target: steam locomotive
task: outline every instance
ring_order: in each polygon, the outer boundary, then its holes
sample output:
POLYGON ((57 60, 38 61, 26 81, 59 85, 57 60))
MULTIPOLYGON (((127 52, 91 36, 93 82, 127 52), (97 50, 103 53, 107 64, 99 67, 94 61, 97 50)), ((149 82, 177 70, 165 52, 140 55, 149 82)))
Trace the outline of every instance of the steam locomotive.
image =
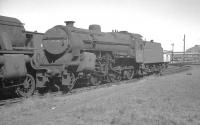
POLYGON ((97 85, 104 83, 114 82, 126 79, 131 79, 139 75, 148 74, 159 72, 164 68, 166 64, 163 60, 163 50, 160 43, 158 43, 151 41, 144 41, 141 35, 139 34, 130 33, 126 31, 101 32, 101 27, 98 25, 90 25, 88 29, 82 29, 74 26, 74 21, 66 21, 66 26, 58 25, 48 30, 44 34, 25 31, 22 23, 18 19, 0 16, 0 92, 8 88, 14 88, 19 95, 26 97, 32 95, 36 88, 39 91, 44 91, 49 89, 56 90, 62 90, 64 93, 72 90, 75 85, 84 82, 88 85, 97 85))
POLYGON ((34 54, 33 43, 33 38, 34 34, 38 34, 37 33, 25 31, 24 25, 17 19, 15 18, 0 16, 0 93, 1 97, 4 93, 12 92, 11 93, 14 91, 21 96, 25 96, 26 97, 32 95, 35 89, 35 72, 31 65, 31 59, 34 54))
POLYGON ((151 41, 149 42, 142 40, 142 36, 139 34, 130 33, 126 31, 114 32, 101 32, 101 27, 98 25, 90 25, 88 29, 83 29, 74 27, 74 21, 65 21, 66 26, 58 25, 50 29, 44 34, 41 45, 42 49, 34 54, 32 62, 33 66, 36 71, 36 78, 37 88, 45 88, 51 85, 55 86, 58 90, 62 90, 64 92, 70 91, 74 86, 74 85, 80 83, 77 81, 87 81, 86 84, 89 85, 98 85, 105 81, 106 83, 119 81, 125 79, 131 79, 137 76, 145 73, 148 74, 161 71, 165 65, 163 61, 163 50, 160 43, 158 43, 151 41))

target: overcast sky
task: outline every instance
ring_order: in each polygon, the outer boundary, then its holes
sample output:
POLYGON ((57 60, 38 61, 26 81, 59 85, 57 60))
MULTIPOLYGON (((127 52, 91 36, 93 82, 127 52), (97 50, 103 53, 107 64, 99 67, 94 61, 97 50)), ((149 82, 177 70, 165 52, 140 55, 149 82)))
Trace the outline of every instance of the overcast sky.
POLYGON ((171 45, 173 42, 174 44, 175 51, 183 51, 183 37, 186 33, 186 49, 191 47, 197 44, 200 45, 200 0, 0 0, 0 15, 13 17, 17 18, 22 21, 25 25, 26 30, 44 32, 50 28, 54 26, 59 24, 64 25, 64 21, 68 20, 72 20, 76 21, 75 26, 87 29, 90 24, 97 24, 101 25, 102 31, 105 32, 109 32, 113 29, 122 30, 126 30, 130 32, 137 33, 141 34, 147 41, 152 39, 157 42, 160 42, 165 50, 171 50, 172 46, 171 45))

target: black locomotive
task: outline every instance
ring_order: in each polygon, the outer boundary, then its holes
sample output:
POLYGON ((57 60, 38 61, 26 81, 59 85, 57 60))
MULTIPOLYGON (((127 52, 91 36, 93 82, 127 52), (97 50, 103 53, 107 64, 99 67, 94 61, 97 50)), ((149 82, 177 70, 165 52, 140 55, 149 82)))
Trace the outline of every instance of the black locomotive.
POLYGON ((142 36, 138 34, 130 33, 126 31, 114 32, 101 32, 101 27, 98 25, 90 25, 88 29, 83 29, 74 27, 74 21, 66 21, 66 26, 59 25, 54 27, 50 29, 44 34, 41 45, 42 49, 36 53, 33 57, 33 66, 36 71, 36 86, 40 88, 45 87, 51 85, 55 86, 59 90, 67 91, 71 90, 77 82, 87 80, 86 84, 97 85, 103 82, 114 82, 119 81, 123 79, 131 79, 136 76, 141 75, 145 73, 149 73, 158 72, 163 68, 165 64, 163 61, 163 50, 160 43, 156 43, 152 41, 149 42, 142 40, 142 36))
POLYGON ((34 41, 39 40, 41 39, 37 36, 41 36, 44 34, 33 32, 31 32, 25 31, 24 24, 21 23, 18 19, 10 17, 0 16, 0 93, 0 97, 4 94, 13 93, 14 90, 18 95, 27 97, 32 95, 36 87, 35 78, 35 70, 32 68, 31 63, 31 59, 34 54, 34 48, 37 44, 36 45, 34 41))
POLYGON ((130 33, 126 31, 101 32, 101 27, 98 25, 90 25, 88 30, 74 27, 74 21, 66 21, 66 26, 58 25, 50 29, 43 34, 25 31, 22 23, 18 20, 14 18, 0 16, 0 92, 8 88, 14 88, 20 96, 30 96, 36 90, 34 89, 43 90, 53 88, 57 90, 62 90, 63 92, 67 92, 73 89, 74 85, 84 81, 88 85, 98 85, 102 83, 114 82, 126 79, 131 79, 139 75, 148 74, 156 72, 160 72, 165 65, 163 61, 163 50, 160 43, 158 43, 151 41, 148 42, 143 40, 141 35, 139 34, 130 33))

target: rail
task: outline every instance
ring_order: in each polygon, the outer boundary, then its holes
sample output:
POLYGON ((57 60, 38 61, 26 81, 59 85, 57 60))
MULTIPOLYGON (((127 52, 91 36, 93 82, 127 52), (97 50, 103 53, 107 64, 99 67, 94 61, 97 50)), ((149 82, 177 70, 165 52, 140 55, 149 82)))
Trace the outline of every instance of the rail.
MULTIPOLYGON (((34 99, 34 97, 45 98, 49 96, 54 96, 52 97, 61 96, 68 96, 73 94, 77 94, 88 91, 96 89, 110 87, 124 84, 128 84, 139 81, 140 80, 147 78, 149 76, 144 76, 146 77, 138 77, 134 79, 121 81, 113 83, 102 84, 97 86, 92 86, 78 87, 74 89, 70 92, 66 94, 64 94, 60 92, 53 92, 46 94, 42 95, 37 93, 36 92, 33 96, 34 99)), ((186 71, 192 68, 191 66, 185 65, 179 65, 177 66, 170 66, 165 70, 159 74, 154 75, 157 76, 163 76, 167 75, 181 72, 186 71)), ((3 106, 5 106, 18 103, 22 102, 27 99, 25 98, 13 98, 15 99, 10 99, 0 100, 0 107, 3 106)))

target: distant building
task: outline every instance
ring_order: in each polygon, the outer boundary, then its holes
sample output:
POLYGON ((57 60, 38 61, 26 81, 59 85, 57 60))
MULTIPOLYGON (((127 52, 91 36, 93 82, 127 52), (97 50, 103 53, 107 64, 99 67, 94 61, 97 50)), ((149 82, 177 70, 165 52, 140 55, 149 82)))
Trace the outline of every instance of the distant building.
POLYGON ((164 54, 164 61, 169 62, 169 59, 171 63, 183 63, 181 62, 190 63, 198 63, 199 65, 200 61, 200 45, 195 45, 195 46, 188 49, 187 48, 185 55, 184 52, 179 52, 165 51, 164 54))
POLYGON ((186 53, 200 53, 200 45, 195 45, 195 46, 186 50, 186 53))
POLYGON ((185 54, 182 52, 174 52, 173 59, 172 58, 173 62, 181 62, 196 63, 200 63, 200 45, 195 45, 195 46, 188 49, 187 49, 185 54))

